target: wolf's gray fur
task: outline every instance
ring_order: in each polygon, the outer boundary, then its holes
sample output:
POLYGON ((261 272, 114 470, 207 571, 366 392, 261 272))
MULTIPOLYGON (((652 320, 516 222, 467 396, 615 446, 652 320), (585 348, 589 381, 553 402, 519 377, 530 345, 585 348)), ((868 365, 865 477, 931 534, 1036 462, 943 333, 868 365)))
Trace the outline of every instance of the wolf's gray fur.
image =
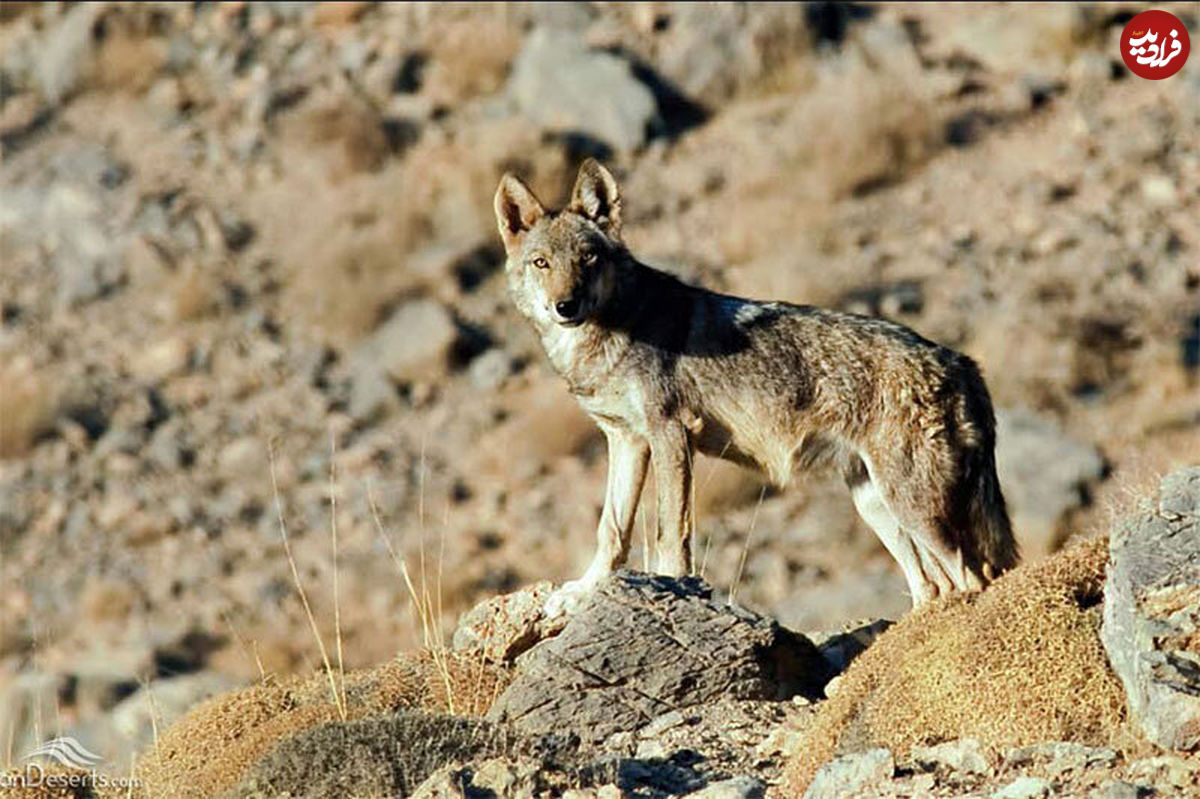
POLYGON ((982 586, 1017 562, 1018 554, 994 464, 994 418, 990 399, 978 367, 968 358, 889 321, 780 302, 758 302, 695 288, 637 261, 621 242, 621 197, 611 173, 591 159, 581 166, 570 205, 558 212, 547 211, 520 179, 505 174, 495 195, 495 210, 507 254, 506 273, 512 299, 537 330, 552 364, 608 438, 609 478, 595 558, 583 577, 564 586, 552 610, 562 609, 626 559, 638 499, 649 463, 654 465, 658 495, 657 571, 678 576, 690 570, 692 458, 696 450, 760 470, 776 484, 785 485, 797 469, 822 463, 835 465, 847 479, 857 510, 901 565, 915 605, 946 592, 982 586))

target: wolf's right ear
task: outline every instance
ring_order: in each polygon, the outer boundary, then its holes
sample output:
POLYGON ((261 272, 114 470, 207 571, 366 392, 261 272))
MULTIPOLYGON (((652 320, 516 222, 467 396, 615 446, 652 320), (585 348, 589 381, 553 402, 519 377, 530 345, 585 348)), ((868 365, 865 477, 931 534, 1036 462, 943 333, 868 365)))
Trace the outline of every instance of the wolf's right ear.
POLYGON ((522 235, 530 229, 545 213, 545 209, 530 189, 518 178, 509 172, 502 177, 494 198, 494 207, 500 234, 503 240, 506 251, 512 251, 518 244, 522 235))

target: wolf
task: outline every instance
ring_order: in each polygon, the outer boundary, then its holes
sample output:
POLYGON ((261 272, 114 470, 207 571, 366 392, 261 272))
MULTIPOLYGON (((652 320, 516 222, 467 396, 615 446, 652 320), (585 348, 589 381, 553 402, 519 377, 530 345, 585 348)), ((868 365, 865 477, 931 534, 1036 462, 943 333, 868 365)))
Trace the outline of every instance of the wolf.
POLYGON ((621 195, 611 172, 591 158, 582 163, 567 207, 550 212, 518 177, 505 173, 494 196, 494 208, 506 255, 506 281, 512 301, 533 326, 555 371, 608 439, 608 478, 595 555, 585 574, 553 593, 545 609, 553 616, 572 611, 592 587, 626 560, 639 496, 651 464, 657 489, 656 572, 679 577, 692 569, 692 471, 696 451, 755 469, 782 487, 801 469, 825 465, 841 471, 858 511, 902 569, 914 607, 949 592, 981 588, 1017 563, 1019 556, 994 462, 995 424, 991 401, 980 370, 971 359, 890 321, 797 304, 757 301, 704 290, 640 262, 622 242, 621 195))

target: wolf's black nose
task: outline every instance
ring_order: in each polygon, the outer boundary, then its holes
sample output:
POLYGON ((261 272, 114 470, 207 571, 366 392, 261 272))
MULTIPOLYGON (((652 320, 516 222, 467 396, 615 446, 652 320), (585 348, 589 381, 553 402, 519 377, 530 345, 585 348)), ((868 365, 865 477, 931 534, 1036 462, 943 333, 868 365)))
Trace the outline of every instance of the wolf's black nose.
POLYGON ((567 300, 560 301, 555 304, 555 308, 558 314, 565 320, 574 320, 580 311, 582 306, 582 298, 578 297, 573 297, 567 300))

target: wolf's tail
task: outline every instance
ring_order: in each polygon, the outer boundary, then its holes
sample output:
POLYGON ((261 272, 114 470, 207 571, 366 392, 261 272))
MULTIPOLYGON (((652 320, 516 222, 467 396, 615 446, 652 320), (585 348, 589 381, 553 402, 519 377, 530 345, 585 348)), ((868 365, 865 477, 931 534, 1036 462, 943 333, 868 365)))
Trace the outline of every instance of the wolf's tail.
POLYGON ((962 391, 957 409, 957 421, 960 429, 965 435, 965 460, 959 484, 959 521, 965 533, 964 552, 969 565, 986 583, 1018 564, 1020 557, 997 472, 995 458, 996 426, 994 410, 982 375, 974 362, 962 355, 959 361, 962 391))
POLYGON ((969 527, 974 541, 979 571, 982 577, 989 582, 1019 563, 1019 553, 996 470, 993 450, 989 447, 986 451, 978 450, 970 456, 974 462, 969 470, 970 495, 967 508, 969 527))

